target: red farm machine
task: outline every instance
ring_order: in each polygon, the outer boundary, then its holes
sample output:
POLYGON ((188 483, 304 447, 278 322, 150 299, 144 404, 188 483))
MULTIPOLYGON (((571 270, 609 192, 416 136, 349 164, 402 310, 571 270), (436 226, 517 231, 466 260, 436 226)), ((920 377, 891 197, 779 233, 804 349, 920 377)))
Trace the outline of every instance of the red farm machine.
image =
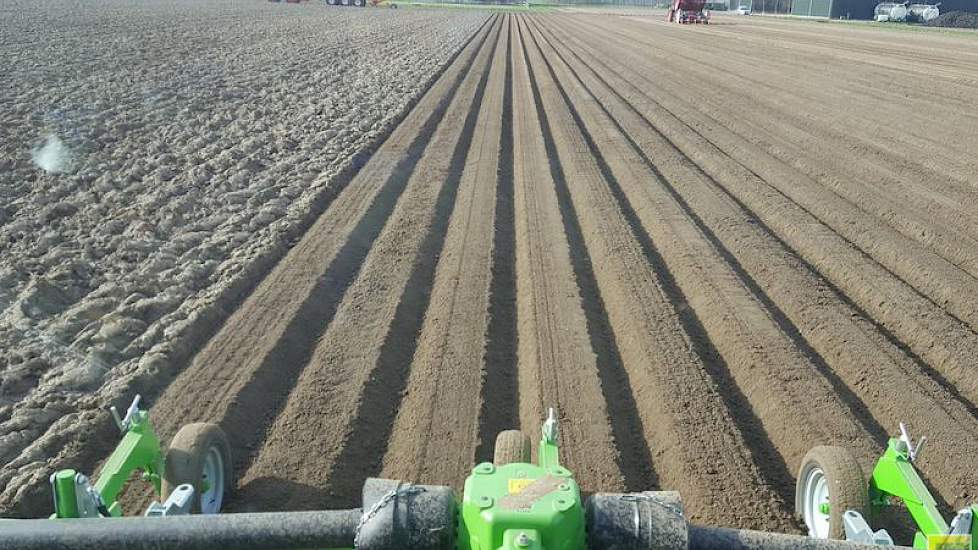
POLYGON ((667 21, 683 24, 709 24, 709 15, 705 10, 706 0, 674 0, 668 12, 667 21))

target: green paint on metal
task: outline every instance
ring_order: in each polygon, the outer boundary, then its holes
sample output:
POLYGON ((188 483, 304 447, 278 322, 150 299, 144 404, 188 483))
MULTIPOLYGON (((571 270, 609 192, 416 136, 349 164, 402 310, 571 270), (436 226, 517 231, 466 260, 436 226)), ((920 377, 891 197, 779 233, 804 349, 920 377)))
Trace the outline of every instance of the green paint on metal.
POLYGON ((53 486, 54 492, 55 512, 53 517, 60 518, 75 518, 79 517, 79 513, 77 505, 75 486, 75 479, 77 472, 71 469, 57 471, 54 475, 54 482, 53 486))
POLYGON ((559 450, 556 442, 550 442, 545 439, 542 439, 538 448, 538 461, 541 467, 546 468, 559 466, 559 450))
POLYGON ((106 462, 99 478, 94 487, 99 492, 111 515, 122 516, 121 507, 117 501, 118 495, 134 471, 142 470, 143 478, 152 484, 157 495, 161 494, 161 477, 164 470, 164 460, 159 440, 154 431, 147 412, 140 410, 133 415, 127 430, 119 444, 106 462))
POLYGON ((879 460, 873 472, 870 483, 870 500, 876 506, 889 506, 895 496, 903 502, 918 528, 914 541, 914 548, 927 549, 927 535, 940 535, 948 533, 948 525, 942 516, 934 499, 914 468, 904 443, 893 437, 889 442, 886 452, 879 460))
POLYGON ((514 463, 500 466, 484 463, 475 467, 465 483, 461 508, 458 549, 463 550, 531 550, 545 548, 549 550, 583 550, 586 546, 584 514, 580 490, 570 471, 560 465, 557 443, 543 438, 538 449, 538 464, 514 463))
MULTIPOLYGON (((119 494, 134 472, 141 471, 143 480, 151 483, 157 495, 161 495, 161 485, 164 468, 164 458, 159 441, 153 429, 146 411, 138 410, 132 416, 123 437, 105 463, 99 477, 94 486, 111 516, 117 517, 122 515, 122 508, 117 499, 119 494)), ((56 510, 54 516, 58 518, 79 518, 79 513, 75 492, 75 481, 76 472, 72 470, 61 470, 55 474, 54 497, 56 510)))
POLYGON ((821 503, 819 506, 819 511, 821 514, 828 515, 830 512, 830 504, 828 503, 821 503))

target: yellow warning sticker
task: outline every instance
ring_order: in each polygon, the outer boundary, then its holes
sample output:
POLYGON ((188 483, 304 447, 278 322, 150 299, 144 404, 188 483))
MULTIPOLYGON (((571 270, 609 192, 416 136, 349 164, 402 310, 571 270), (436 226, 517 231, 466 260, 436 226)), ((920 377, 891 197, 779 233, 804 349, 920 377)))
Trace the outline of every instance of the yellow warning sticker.
POLYGON ((532 484, 536 480, 530 479, 525 479, 520 478, 516 479, 508 479, 508 490, 509 494, 514 495, 521 493, 526 487, 532 484))
POLYGON ((971 547, 972 535, 929 535, 927 538, 927 550, 970 550, 971 547))

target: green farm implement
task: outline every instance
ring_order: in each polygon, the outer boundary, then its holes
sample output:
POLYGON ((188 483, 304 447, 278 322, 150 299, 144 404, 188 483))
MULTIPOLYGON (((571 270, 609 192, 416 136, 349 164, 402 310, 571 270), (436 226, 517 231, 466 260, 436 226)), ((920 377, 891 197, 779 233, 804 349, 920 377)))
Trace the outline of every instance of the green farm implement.
POLYGON ((820 539, 843 539, 877 545, 893 545, 892 537, 884 530, 873 531, 866 520, 878 517, 888 507, 904 507, 916 525, 913 547, 922 550, 978 550, 978 524, 974 520, 978 505, 960 510, 948 525, 935 501, 913 465, 922 450, 924 437, 915 446, 902 423, 900 438, 891 438, 883 455, 876 464, 867 482, 858 462, 847 449, 840 447, 815 447, 803 459, 797 480, 796 495, 796 511, 812 537, 820 539))
POLYGON ((688 522, 677 492, 595 493, 585 499, 571 472, 560 463, 557 421, 552 409, 542 428, 535 462, 531 460, 531 440, 519 431, 503 431, 497 436, 493 461, 475 465, 465 483, 461 500, 450 487, 412 484, 394 480, 367 479, 362 490, 362 508, 328 511, 216 514, 233 484, 228 442, 218 426, 194 423, 181 429, 164 453, 151 425, 148 413, 140 409, 138 396, 123 417, 112 411, 123 437, 93 485, 85 475, 66 469, 51 475, 55 511, 48 520, 0 520, 0 549, 77 550, 117 548, 165 550, 351 548, 369 550, 574 550, 597 549, 700 550, 712 549, 825 550, 865 549, 893 543, 885 531, 873 531, 865 520, 884 507, 903 502, 920 529, 913 546, 938 550, 974 549, 972 509, 960 512, 948 526, 912 465, 920 446, 914 447, 906 433, 892 441, 867 483, 850 453, 835 447, 817 447, 805 458, 798 481, 798 512, 808 529, 810 537, 703 526, 688 522), (118 497, 126 482, 139 472, 159 496, 140 517, 123 517, 118 497))
POLYGON ((113 406, 111 411, 117 426, 122 433, 122 439, 106 462, 97 481, 92 485, 88 477, 71 469, 57 471, 50 478, 54 502, 53 519, 78 519, 122 516, 122 507, 116 498, 135 472, 141 473, 142 480, 150 483, 163 502, 155 502, 144 512, 147 517, 177 515, 193 513, 213 514, 219 512, 232 475, 229 444, 222 430, 216 424, 202 423, 188 424, 179 431, 164 454, 146 411, 139 409, 140 396, 136 397, 122 418, 113 406))

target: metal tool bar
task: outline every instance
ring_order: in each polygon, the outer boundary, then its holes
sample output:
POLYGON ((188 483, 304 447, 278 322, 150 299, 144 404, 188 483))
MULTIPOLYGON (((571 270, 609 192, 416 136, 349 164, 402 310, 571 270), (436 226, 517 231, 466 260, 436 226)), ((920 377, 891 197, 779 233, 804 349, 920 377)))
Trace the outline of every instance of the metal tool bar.
POLYGON ((0 548, 24 550, 103 550, 107 548, 125 548, 129 550, 290 550, 328 548, 352 548, 357 524, 361 517, 361 509, 352 510, 179 516, 172 518, 153 518, 133 517, 102 519, 0 520, 0 548))
MULTIPOLYGON (((688 550, 881 550, 880 546, 860 544, 836 540, 822 540, 796 535, 748 530, 711 527, 688 524, 688 550)), ((886 550, 913 550, 906 547, 890 546, 886 550)))

